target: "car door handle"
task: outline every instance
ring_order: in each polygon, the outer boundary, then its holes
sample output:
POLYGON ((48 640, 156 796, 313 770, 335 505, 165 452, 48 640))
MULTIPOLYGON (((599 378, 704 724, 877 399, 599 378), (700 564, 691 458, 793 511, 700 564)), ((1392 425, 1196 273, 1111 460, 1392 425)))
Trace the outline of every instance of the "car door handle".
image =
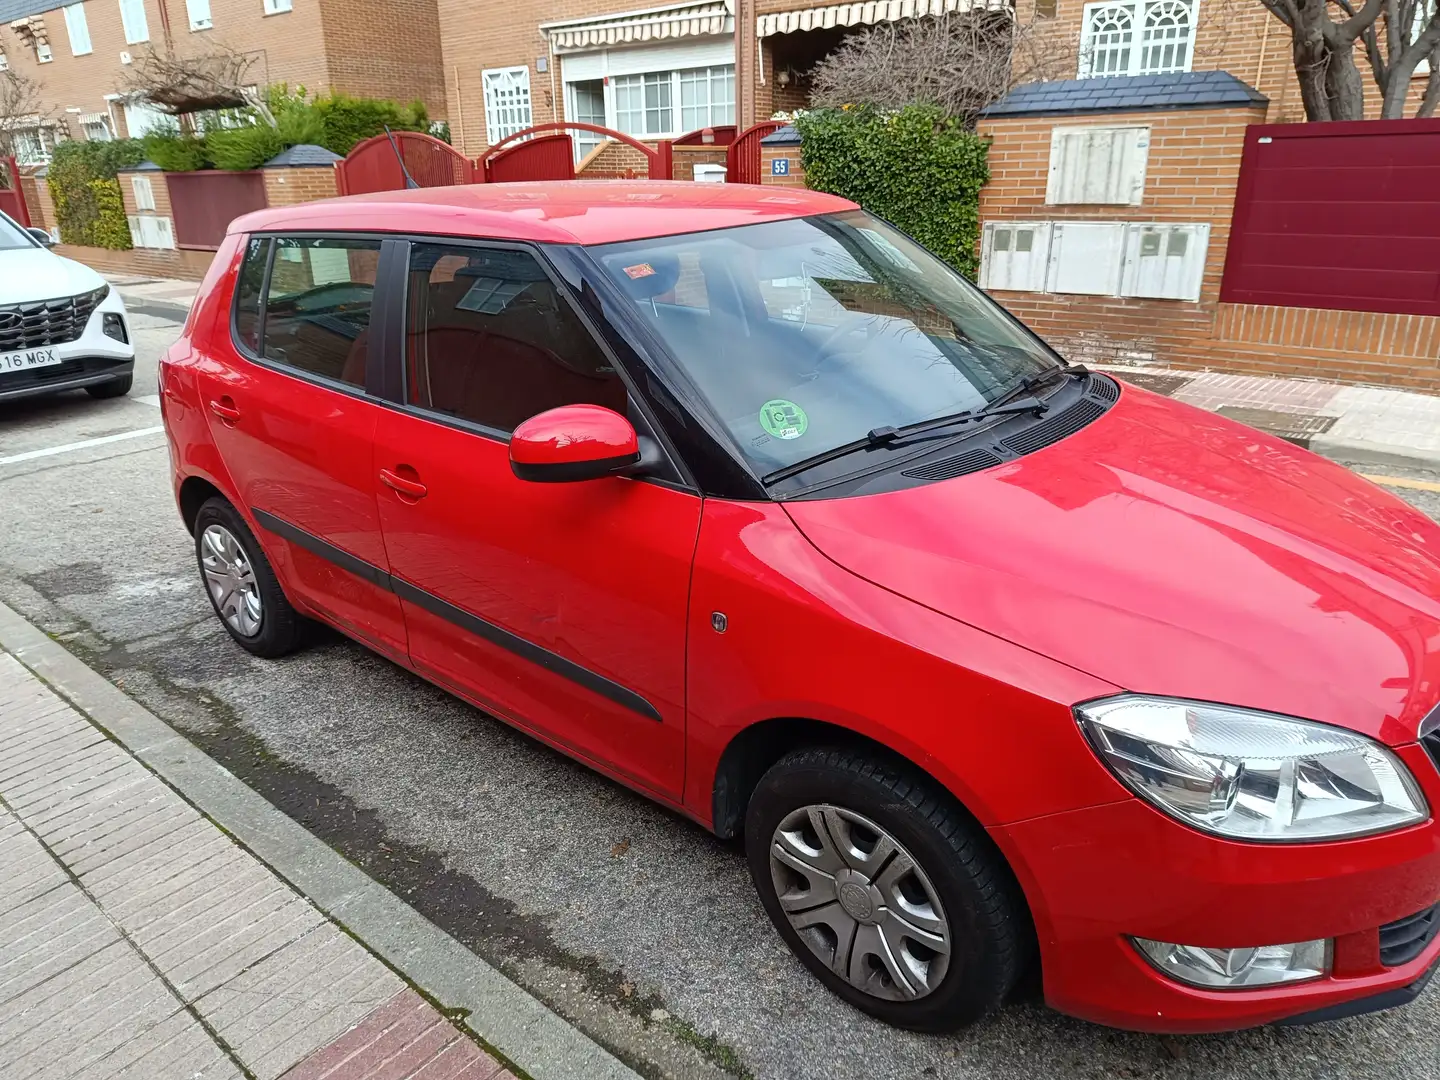
POLYGON ((209 409, 214 415, 227 424, 237 423, 241 418, 241 412, 227 396, 218 400, 210 400, 209 409))
POLYGON ((414 499, 424 498, 428 490, 425 485, 415 480, 408 479, 391 470, 382 468, 379 473, 381 481, 401 495, 414 499))

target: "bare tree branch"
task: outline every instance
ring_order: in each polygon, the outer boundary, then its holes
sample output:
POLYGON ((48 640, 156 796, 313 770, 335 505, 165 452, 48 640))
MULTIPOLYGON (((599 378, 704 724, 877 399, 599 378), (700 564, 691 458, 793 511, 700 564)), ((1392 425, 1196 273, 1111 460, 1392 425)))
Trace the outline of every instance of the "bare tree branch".
POLYGON ((815 66, 811 74, 811 98, 819 106, 861 104, 894 109, 913 102, 938 105, 948 114, 971 124, 980 111, 1005 93, 1021 73, 1036 77, 1032 69, 1038 57, 1020 53, 1013 71, 1011 59, 1020 43, 1021 32, 1007 12, 980 11, 878 24, 849 37, 815 66))
POLYGON ((267 125, 275 126, 275 119, 251 72, 261 57, 260 52, 244 53, 216 41, 207 52, 190 56, 162 55, 151 48, 127 70, 122 88, 144 97, 163 111, 175 116, 216 109, 250 107, 267 125))
POLYGON ((43 83, 11 68, 0 72, 0 158, 16 155, 19 132, 49 123, 52 118, 44 103, 43 83))

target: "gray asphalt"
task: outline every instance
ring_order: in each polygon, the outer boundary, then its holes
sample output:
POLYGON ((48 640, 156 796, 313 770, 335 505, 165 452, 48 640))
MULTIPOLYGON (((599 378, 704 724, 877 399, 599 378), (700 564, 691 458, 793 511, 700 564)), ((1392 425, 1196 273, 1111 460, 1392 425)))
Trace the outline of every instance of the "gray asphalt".
MULTIPOLYGON (((0 466, 0 597, 72 649, 275 803, 647 1076, 784 1078, 1196 1078, 1440 1078, 1440 990, 1401 1010, 1321 1026, 1180 1039, 1124 1034, 1064 1018, 1036 1004, 1018 1004, 960 1036, 928 1037, 890 1030, 842 1005, 807 975, 774 935, 752 890, 740 851, 472 709, 347 641, 326 636, 304 653, 276 662, 251 659, 226 638, 199 588, 192 550, 172 503, 163 437, 147 436, 0 466)), ((98 403, 82 393, 0 407, 0 458, 156 425, 153 363, 178 328, 156 307, 136 317, 141 359, 132 398, 98 403)), ((1438 518, 1440 494, 1396 490, 1438 518)))

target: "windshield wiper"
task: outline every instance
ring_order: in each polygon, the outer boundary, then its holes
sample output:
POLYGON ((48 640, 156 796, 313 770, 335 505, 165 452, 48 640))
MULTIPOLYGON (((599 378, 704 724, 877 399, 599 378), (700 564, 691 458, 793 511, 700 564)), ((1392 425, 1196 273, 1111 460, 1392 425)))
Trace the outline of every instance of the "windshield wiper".
POLYGON ((873 429, 861 438, 815 455, 762 477, 762 483, 768 486, 814 467, 858 452, 885 447, 896 447, 941 436, 932 433, 955 425, 998 416, 1031 412, 1038 416, 1049 410, 1049 404, 1030 395, 1007 402, 992 402, 981 408, 934 418, 898 428, 890 426, 873 429))
POLYGON ((1088 369, 1080 364, 1051 367, 1028 375, 1009 386, 992 401, 979 408, 937 417, 900 427, 889 426, 872 429, 864 437, 820 453, 763 476, 761 482, 768 486, 818 466, 858 452, 884 447, 897 447, 941 436, 932 433, 956 425, 999 416, 1029 413, 1041 416, 1049 409, 1049 403, 1035 397, 1029 392, 1059 375, 1072 376, 1088 374, 1088 369))

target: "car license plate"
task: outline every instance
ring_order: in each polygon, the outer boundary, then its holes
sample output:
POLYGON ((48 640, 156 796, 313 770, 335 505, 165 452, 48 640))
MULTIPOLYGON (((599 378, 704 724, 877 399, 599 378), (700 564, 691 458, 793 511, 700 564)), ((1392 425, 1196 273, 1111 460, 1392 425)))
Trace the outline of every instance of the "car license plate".
POLYGON ((62 359, 54 347, 7 353, 0 353, 0 374, 33 368, 62 364, 62 359))

